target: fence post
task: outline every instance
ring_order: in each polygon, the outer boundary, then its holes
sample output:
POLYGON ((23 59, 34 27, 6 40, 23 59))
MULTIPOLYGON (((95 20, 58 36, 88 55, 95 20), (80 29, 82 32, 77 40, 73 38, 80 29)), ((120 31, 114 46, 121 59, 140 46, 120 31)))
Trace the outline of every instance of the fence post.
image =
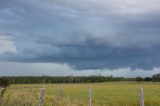
POLYGON ((1 88, 0 91, 0 98, 2 98, 7 90, 7 88, 1 88))
POLYGON ((38 106, 42 106, 43 104, 44 99, 45 89, 43 86, 42 88, 40 88, 39 98, 38 102, 38 106))
POLYGON ((140 106, 144 106, 144 95, 143 88, 140 88, 139 95, 140 93, 140 106))
POLYGON ((0 86, 0 101, 1 103, 2 96, 2 92, 4 88, 1 88, 0 86))
POLYGON ((62 87, 62 83, 60 83, 60 97, 63 97, 62 87))
POLYGON ((93 105, 91 104, 92 98, 91 100, 92 96, 92 91, 91 86, 89 86, 88 91, 88 106, 89 106, 93 105))

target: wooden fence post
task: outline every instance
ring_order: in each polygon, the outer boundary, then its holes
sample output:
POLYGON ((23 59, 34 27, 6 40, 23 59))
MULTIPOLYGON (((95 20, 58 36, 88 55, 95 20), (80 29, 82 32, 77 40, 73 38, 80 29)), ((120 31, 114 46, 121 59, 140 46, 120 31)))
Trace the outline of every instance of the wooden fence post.
POLYGON ((62 82, 60 85, 60 97, 63 97, 62 86, 62 82))
POLYGON ((2 98, 7 90, 7 88, 1 88, 0 91, 0 98, 2 98))
POLYGON ((92 91, 91 86, 89 86, 88 91, 88 106, 89 106, 93 105, 91 104, 92 102, 92 98, 91 100, 92 96, 92 91))
POLYGON ((40 89, 39 98, 38 102, 38 106, 42 106, 43 104, 45 91, 45 88, 44 87, 40 89))
POLYGON ((0 101, 1 103, 2 95, 3 88, 1 88, 0 86, 0 101))
POLYGON ((144 93, 143 88, 140 88, 139 94, 140 96, 140 106, 144 106, 144 93))

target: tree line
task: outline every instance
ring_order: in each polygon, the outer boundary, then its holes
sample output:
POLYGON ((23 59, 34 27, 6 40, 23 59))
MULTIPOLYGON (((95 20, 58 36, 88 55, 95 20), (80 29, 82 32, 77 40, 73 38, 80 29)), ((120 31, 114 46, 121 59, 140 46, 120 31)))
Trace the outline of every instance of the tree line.
POLYGON ((100 76, 10 76, 0 77, 0 86, 2 85, 1 82, 3 82, 4 83, 6 79, 6 83, 13 84, 28 84, 45 83, 93 83, 100 82, 117 81, 138 81, 136 82, 145 81, 160 81, 160 80, 156 80, 156 78, 148 77, 144 78, 140 77, 132 78, 116 77, 110 76, 104 76, 98 75, 100 76))

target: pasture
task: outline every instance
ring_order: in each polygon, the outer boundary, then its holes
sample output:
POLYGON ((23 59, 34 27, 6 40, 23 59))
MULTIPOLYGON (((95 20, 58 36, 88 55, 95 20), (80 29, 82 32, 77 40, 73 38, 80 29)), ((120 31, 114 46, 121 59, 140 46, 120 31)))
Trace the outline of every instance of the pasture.
MULTIPOLYGON (((60 84, 44 84, 45 89, 45 93, 43 106, 88 106, 88 86, 91 86, 92 90, 92 106, 140 106, 139 100, 140 101, 139 93, 139 89, 142 87, 144 90, 144 98, 145 106, 160 106, 160 83, 148 82, 149 83, 143 82, 139 83, 135 82, 107 82, 105 83, 95 83, 75 84, 62 84, 62 96, 60 96, 60 84)), ((41 88, 43 84, 18 84, 14 85, 11 85, 7 90, 3 98, 0 99, 0 105, 3 106, 38 106, 38 100, 40 88, 41 88)))

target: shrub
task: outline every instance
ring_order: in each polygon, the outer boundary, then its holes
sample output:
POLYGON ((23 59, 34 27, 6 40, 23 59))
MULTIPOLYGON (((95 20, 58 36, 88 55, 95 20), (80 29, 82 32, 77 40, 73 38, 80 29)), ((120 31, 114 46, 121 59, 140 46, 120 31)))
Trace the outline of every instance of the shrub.
POLYGON ((144 80, 142 77, 137 77, 136 76, 135 81, 140 82, 144 80))
POLYGON ((7 88, 5 87, 9 86, 9 82, 8 79, 2 78, 0 78, 0 87, 2 87, 7 88))

